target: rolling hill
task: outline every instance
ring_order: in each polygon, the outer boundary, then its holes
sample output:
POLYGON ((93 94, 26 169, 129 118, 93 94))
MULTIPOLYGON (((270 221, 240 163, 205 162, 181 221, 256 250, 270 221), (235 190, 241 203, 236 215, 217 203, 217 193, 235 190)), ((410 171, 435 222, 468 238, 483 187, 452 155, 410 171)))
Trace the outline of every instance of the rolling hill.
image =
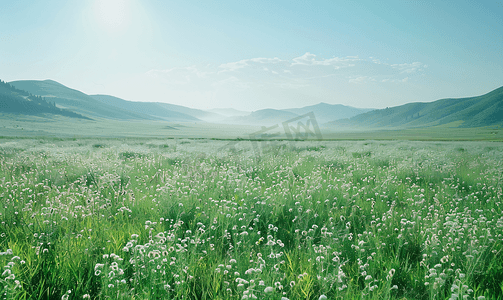
POLYGON ((149 119, 154 120, 155 118, 149 116, 112 107, 94 99, 86 94, 76 90, 67 87, 57 82, 50 80, 39 81, 33 80, 12 81, 9 83, 19 89, 27 91, 32 94, 42 96, 50 101, 55 102, 58 107, 65 108, 93 118, 99 118, 123 120, 130 119, 149 119))
POLYGON ((139 102, 123 100, 123 99, 112 96, 106 95, 91 95, 92 98, 105 104, 122 110, 140 113, 144 115, 164 120, 171 121, 193 121, 200 121, 199 119, 191 115, 176 111, 167 109, 163 103, 145 102, 139 102))
POLYGON ((18 89, 7 83, 0 80, 0 112, 9 113, 31 115, 49 114, 60 115, 73 118, 90 119, 86 117, 71 111, 58 108, 54 103, 48 102, 43 98, 39 96, 35 96, 23 90, 18 89))
POLYGON ((217 120, 222 118, 222 116, 218 114, 198 109, 195 109, 179 105, 172 104, 168 103, 158 103, 158 104, 167 109, 176 112, 182 113, 204 121, 206 122, 210 122, 213 120, 217 120))
POLYGON ((318 104, 304 107, 300 108, 284 109, 284 110, 298 115, 302 115, 310 112, 314 113, 319 124, 324 123, 340 119, 350 118, 354 116, 374 110, 375 109, 363 108, 357 108, 349 106, 338 104, 328 104, 323 102, 318 104))
POLYGON ((170 121, 178 121, 189 122, 202 121, 209 122, 222 120, 226 117, 212 112, 196 109, 195 109, 173 104, 157 102, 141 102, 125 100, 117 97, 106 95, 90 95, 95 99, 106 104, 123 109, 139 112, 155 117, 170 121))
POLYGON ((503 125, 503 87, 501 87, 481 96, 474 97, 451 99, 443 99, 427 103, 410 103, 399 106, 367 112, 348 119, 331 121, 325 125, 328 127, 351 127, 392 128, 397 127, 414 128, 447 125, 454 127, 467 128, 499 125, 503 125))
POLYGON ((339 119, 349 118, 357 115, 363 113, 373 110, 374 109, 363 109, 337 104, 320 103, 315 105, 307 106, 301 108, 279 109, 264 109, 255 111, 250 113, 229 109, 215 109, 210 111, 219 113, 223 115, 227 115, 227 118, 219 122, 229 124, 264 125, 268 125, 279 124, 290 119, 312 112, 313 112, 318 123, 320 124, 339 119))

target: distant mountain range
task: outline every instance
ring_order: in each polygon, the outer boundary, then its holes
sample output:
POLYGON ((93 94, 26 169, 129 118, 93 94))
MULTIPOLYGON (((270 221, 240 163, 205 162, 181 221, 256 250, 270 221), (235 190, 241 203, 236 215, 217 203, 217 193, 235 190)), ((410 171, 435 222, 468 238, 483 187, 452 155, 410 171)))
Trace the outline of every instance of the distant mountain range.
POLYGON ((369 108, 357 108, 349 106, 338 104, 328 104, 323 102, 318 104, 299 108, 286 109, 283 111, 286 111, 300 115, 302 115, 310 112, 314 113, 318 123, 322 124, 328 122, 340 119, 349 118, 374 110, 375 109, 369 108))
POLYGON ((35 80, 10 81, 11 85, 17 88, 42 97, 50 102, 55 103, 57 107, 67 109, 91 118, 97 118, 123 120, 160 120, 178 122, 205 122, 246 125, 267 125, 276 124, 309 112, 314 112, 319 124, 341 118, 348 118, 368 111, 371 109, 360 109, 347 106, 322 103, 316 105, 282 110, 266 109, 250 112, 241 111, 230 108, 212 109, 207 111, 198 109, 194 109, 178 105, 156 102, 143 102, 129 101, 109 95, 89 95, 74 89, 69 88, 52 80, 39 81, 35 80))
POLYGON ((406 128, 439 126, 462 127, 462 128, 491 126, 498 125, 503 125, 503 86, 482 96, 454 99, 443 99, 427 103, 409 103, 404 105, 377 110, 375 110, 346 119, 333 121, 327 124, 327 127, 338 127, 391 128, 395 127, 406 128))
POLYGON ((313 111, 318 124, 328 128, 407 128, 445 125, 453 127, 478 127, 496 125, 503 125, 503 87, 481 96, 457 99, 443 99, 428 103, 412 103, 384 109, 365 109, 335 104, 321 103, 300 108, 279 109, 264 109, 251 112, 240 111, 230 108, 213 109, 205 111, 167 103, 130 101, 107 95, 88 95, 77 90, 69 88, 57 82, 50 80, 38 81, 34 80, 12 81, 3 85, 3 99, 11 98, 0 103, 0 112, 11 112, 31 114, 38 112, 51 113, 81 118, 127 120, 151 120, 181 122, 209 122, 216 123, 263 126, 277 124, 313 111), (9 86, 13 91, 5 87, 9 86))
POLYGON ((242 111, 240 115, 229 117, 221 122, 232 124, 254 125, 258 124, 265 125, 271 125, 281 123, 288 120, 308 113, 313 112, 319 125, 328 122, 339 119, 348 118, 373 110, 374 109, 364 109, 351 107, 338 104, 333 105, 325 103, 319 103, 319 104, 298 108, 284 109, 280 110, 274 109, 265 109, 259 110, 246 114, 242 111))

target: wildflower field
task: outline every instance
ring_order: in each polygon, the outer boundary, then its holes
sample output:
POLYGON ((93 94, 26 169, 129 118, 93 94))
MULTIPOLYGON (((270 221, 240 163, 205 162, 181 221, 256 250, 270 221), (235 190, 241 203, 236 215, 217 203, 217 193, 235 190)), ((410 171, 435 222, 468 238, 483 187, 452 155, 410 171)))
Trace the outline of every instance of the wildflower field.
POLYGON ((503 299, 503 214, 502 193, 503 169, 503 142, 483 142, 341 141, 254 143, 247 141, 178 140, 155 139, 1 139, 0 144, 0 283, 1 299, 360 299, 503 299))

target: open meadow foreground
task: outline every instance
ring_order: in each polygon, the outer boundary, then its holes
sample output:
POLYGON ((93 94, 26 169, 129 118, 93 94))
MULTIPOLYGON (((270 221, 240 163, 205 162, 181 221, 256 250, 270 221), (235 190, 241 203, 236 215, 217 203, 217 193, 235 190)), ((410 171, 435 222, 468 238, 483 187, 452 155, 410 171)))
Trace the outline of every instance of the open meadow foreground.
POLYGON ((225 141, 176 139, 4 139, 0 141, 0 262, 1 266, 0 287, 3 299, 353 299, 502 299, 503 293, 503 210, 502 198, 503 142, 340 141, 276 142, 225 141))
POLYGON ((347 300, 503 300, 503 0, 414 1, 267 1, 50 0, 33 1, 1 1, 0 9, 0 300, 347 300))

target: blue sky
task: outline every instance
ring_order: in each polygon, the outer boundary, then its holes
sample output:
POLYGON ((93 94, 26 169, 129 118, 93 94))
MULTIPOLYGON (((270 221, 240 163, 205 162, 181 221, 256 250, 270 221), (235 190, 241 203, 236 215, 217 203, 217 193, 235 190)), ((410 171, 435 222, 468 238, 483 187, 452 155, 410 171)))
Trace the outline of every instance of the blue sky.
POLYGON ((243 110, 297 107, 323 102, 363 107, 380 108, 418 101, 427 102, 443 98, 481 95, 503 85, 503 1, 213 1, 160 1, 155 0, 43 1, 0 1, 0 79, 7 81, 26 79, 51 79, 89 94, 109 94, 128 100, 165 102, 199 108, 231 107, 243 110))

